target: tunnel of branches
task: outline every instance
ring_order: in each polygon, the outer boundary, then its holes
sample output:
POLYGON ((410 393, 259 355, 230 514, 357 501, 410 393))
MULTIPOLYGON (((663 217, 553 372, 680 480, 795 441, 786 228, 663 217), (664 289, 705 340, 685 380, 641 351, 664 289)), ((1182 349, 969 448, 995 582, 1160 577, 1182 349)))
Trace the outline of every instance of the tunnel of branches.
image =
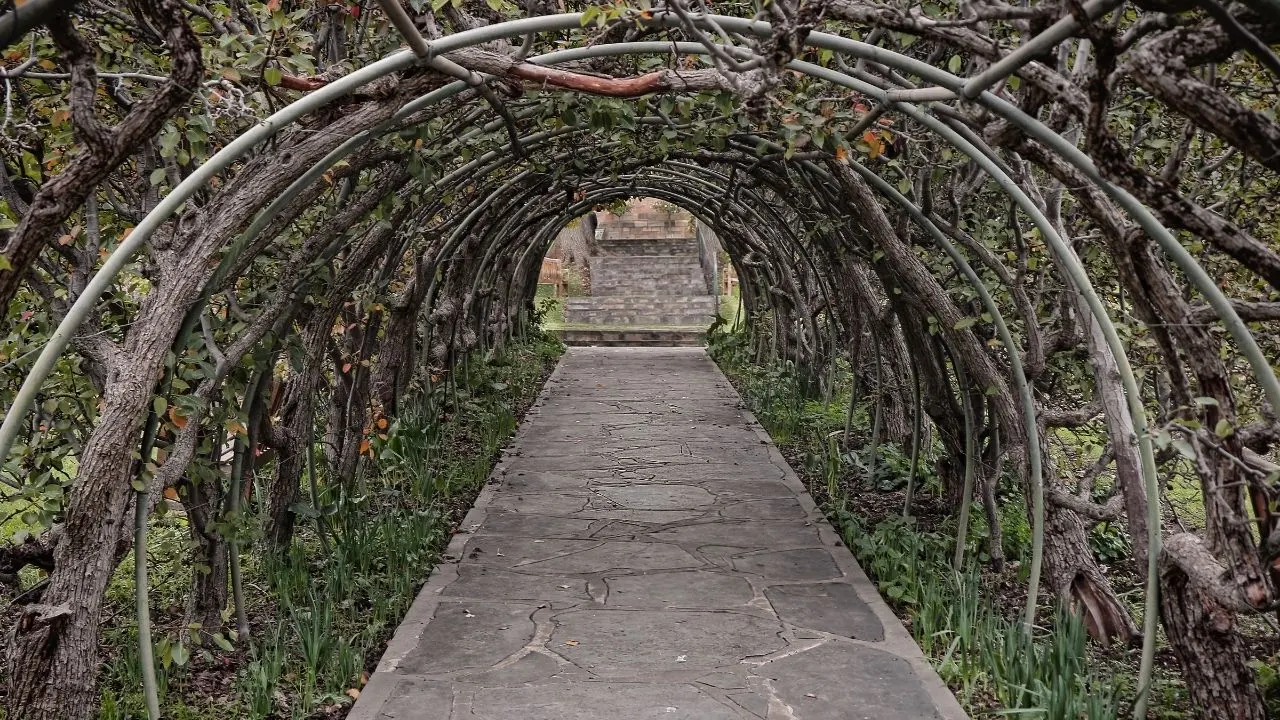
MULTIPOLYGON (((1266 713, 1235 624, 1280 610, 1280 527, 1276 516, 1280 261, 1274 200, 1280 185, 1280 125, 1275 121, 1280 14, 1271 0, 913 4, 864 0, 780 0, 760 6, 670 2, 581 8, 460 3, 304 6, 289 1, 216 7, 168 0, 126 4, 32 2, 6 26, 4 197, 9 213, 0 278, 6 321, 5 496, 65 498, 23 538, 0 549, 0 578, 16 592, 6 678, 10 719, 93 716, 97 651, 106 585, 169 487, 191 507, 226 507, 230 470, 268 452, 261 551, 290 546, 312 437, 323 434, 327 484, 351 483, 362 460, 365 428, 395 414, 426 384, 532 333, 540 261, 557 234, 576 219, 629 198, 652 197, 685 210, 715 233, 737 272, 753 357, 791 362, 814 397, 826 392, 833 364, 846 360, 879 400, 882 440, 908 447, 923 433, 944 444, 937 468, 948 496, 991 511, 1001 468, 1015 476, 1035 533, 1028 608, 1058 599, 1077 610, 1095 642, 1144 645, 1144 674, 1161 633, 1203 718, 1254 719, 1266 713), (1088 530, 1101 521, 1124 524, 1145 584, 1145 625, 1118 596, 1088 548, 1088 530), (1107 447, 1094 468, 1059 468, 1048 446, 1055 429, 1097 426, 1107 447), (1163 499, 1172 467, 1197 477, 1206 512, 1202 528, 1186 528, 1163 499), (265 56, 234 56, 236 36, 275 37, 265 56), (227 463, 208 447, 230 421, 236 450, 227 463), (55 471, 67 447, 79 460, 72 478, 55 471), (16 572, 30 566, 48 575, 23 588, 16 572)), ((214 627, 229 598, 223 571, 196 576, 189 614, 214 627)), ((193 562, 226 563, 226 537, 210 530, 191 548, 193 562)), ((989 562, 1002 563, 995 516, 989 562)), ((190 523, 212 527, 220 518, 192 511, 190 523)))

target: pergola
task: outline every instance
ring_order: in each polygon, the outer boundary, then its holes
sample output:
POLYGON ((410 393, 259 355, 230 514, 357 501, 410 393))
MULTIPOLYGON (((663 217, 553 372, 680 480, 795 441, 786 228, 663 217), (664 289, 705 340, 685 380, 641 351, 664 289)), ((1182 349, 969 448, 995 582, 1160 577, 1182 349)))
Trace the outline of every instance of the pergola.
MULTIPOLYGON (((529 320, 542 256, 563 226, 601 204, 642 195, 680 206, 716 232, 733 262, 748 310, 762 318, 771 309, 775 332, 794 357, 816 361, 840 355, 862 330, 857 317, 883 304, 896 313, 895 287, 912 293, 911 274, 929 268, 915 257, 909 242, 886 245, 885 212, 910 221, 923 245, 944 254, 954 272, 971 286, 998 339, 986 347, 959 339, 965 328, 940 328, 954 364, 978 387, 991 386, 990 372, 1003 370, 1012 402, 990 401, 1001 439, 1025 479, 1035 538, 1024 623, 1033 623, 1041 582, 1046 516, 1043 434, 1019 336, 992 290, 1009 278, 997 261, 957 245, 912 181, 917 168, 901 171, 882 161, 790 148, 774 128, 729 133, 696 150, 637 154, 619 142, 600 140, 590 118, 579 114, 550 129, 530 126, 544 105, 575 91, 628 99, 665 91, 713 103, 700 93, 738 90, 726 78, 744 77, 764 60, 746 41, 768 42, 777 29, 772 21, 695 12, 684 5, 624 13, 624 21, 646 29, 669 29, 684 40, 614 40, 523 57, 543 37, 562 37, 594 20, 575 12, 527 17, 427 39, 397 2, 379 2, 409 47, 312 90, 242 133, 174 186, 103 261, 49 338, 0 426, 0 457, 9 453, 47 378, 115 279, 190 200, 283 132, 355 93, 374 92, 387 76, 427 71, 448 78, 377 118, 363 117, 352 132, 302 153, 269 203, 207 250, 218 264, 194 279, 200 300, 189 303, 171 345, 181 348, 198 330, 208 299, 241 271, 256 252, 318 197, 328 174, 370 154, 385 138, 412 133, 445 106, 474 105, 465 123, 445 128, 426 148, 442 173, 427 173, 418 160, 381 179, 384 197, 411 179, 419 184, 423 204, 407 208, 372 240, 332 233, 314 248, 316 258, 343 257, 350 284, 360 282, 375 258, 411 254, 422 266, 450 268, 420 276, 423 314, 451 318, 446 337, 419 337, 422 346, 492 347, 519 333, 529 320), (603 79, 575 71, 585 63, 623 57, 707 58, 720 72, 659 70, 638 78, 603 79), (528 38, 511 68, 486 65, 467 52, 514 38, 528 38), (513 77, 545 88, 513 112, 505 108, 491 86, 513 77), (415 249, 416 233, 448 205, 456 222, 429 249, 415 249), (475 140, 505 132, 508 142, 473 153, 475 140), (827 222, 825 233, 804 230, 827 222)), ((1115 363, 1138 452, 1145 498, 1162 494, 1147 404, 1111 307, 1095 287, 1093 270, 1048 212, 1038 187, 962 120, 960 109, 976 110, 999 119, 1053 155, 1039 163, 1088 182, 1148 236, 1210 307, 1273 410, 1280 407, 1280 381, 1271 362, 1215 278, 1141 200, 1107 179, 1071 133, 1062 134, 1014 104, 1000 87, 1122 4, 1116 0, 1094 0, 1077 6, 1001 59, 967 77, 876 44, 816 30, 798 34, 805 49, 832 54, 821 64, 800 59, 800 50, 783 58, 792 76, 875 101, 846 136, 855 139, 885 118, 926 131, 972 162, 1017 210, 1038 232, 1071 292, 1079 295, 1115 363)), ((1140 696, 1132 716, 1145 717, 1160 614, 1161 503, 1149 501, 1143 523, 1147 566, 1140 696)), ((686 141, 706 125, 659 112, 634 119, 635 126, 686 141)), ((274 325, 267 321, 233 351, 250 353, 274 325)), ((137 537, 145 536, 148 487, 138 489, 137 537)), ((876 335, 877 356, 917 350, 876 335)), ((919 381, 913 367, 915 436, 924 415, 919 381)), ((143 648, 149 648, 145 602, 139 602, 143 648)), ((343 208, 354 217, 373 211, 375 204, 343 208)), ((140 585, 145 587, 145 557, 139 557, 140 585)), ((970 443, 977 432, 968 416, 970 443)))

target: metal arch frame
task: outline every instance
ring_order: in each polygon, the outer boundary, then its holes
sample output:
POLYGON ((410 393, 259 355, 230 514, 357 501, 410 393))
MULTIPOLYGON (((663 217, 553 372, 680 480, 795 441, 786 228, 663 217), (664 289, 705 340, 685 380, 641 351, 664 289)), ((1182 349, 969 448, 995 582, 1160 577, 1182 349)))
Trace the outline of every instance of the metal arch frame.
MULTIPOLYGON (((885 91, 869 86, 898 109, 922 121, 930 116, 904 101, 919 96, 926 100, 949 99, 959 94, 971 98, 1051 149, 1107 193, 1159 245, 1205 297, 1246 358, 1273 411, 1280 410, 1280 381, 1243 321, 1209 275, 1167 229, 1132 195, 1104 179, 1087 155, 1035 119, 983 89, 1029 61, 1029 45, 1054 44, 1073 31, 1061 21, 1014 53, 976 78, 963 78, 897 53, 827 33, 811 32, 805 44, 870 60, 917 75, 949 90, 947 96, 903 90, 885 91)), ((19 422, 73 334, 117 273, 149 237, 194 192, 256 145, 315 109, 371 81, 422 62, 412 52, 400 50, 292 103, 237 138, 194 171, 161 201, 107 259, 50 338, 0 425, 0 450, 6 455, 17 433, 19 422)), ((571 13, 516 20, 450 35, 431 44, 432 53, 442 53, 504 37, 580 27, 581 14, 571 13)), ((545 63, 590 56, 583 51, 607 49, 613 54, 644 52, 640 43, 561 51, 539 59, 545 63)), ((770 25, 741 18, 713 16, 714 22, 735 31, 764 36, 771 33, 770 25)), ((1087 270, 1070 254, 1061 257, 1075 285, 1089 300, 1087 270)), ((850 76, 803 63, 795 63, 798 70, 823 70, 827 78, 844 84, 858 82, 850 76)), ((1159 554, 1159 523, 1152 522, 1151 556, 1159 554)), ((676 24, 675 18, 659 16, 648 22, 658 26, 676 24)), ((1148 483, 1149 502, 1158 520, 1158 505, 1148 483)), ((1139 397, 1126 388, 1130 403, 1140 404, 1139 397)), ((1139 704, 1145 707, 1146 687, 1142 689, 1139 704)), ((1105 1, 1089 4, 1104 9, 1105 1)), ((673 44, 660 43, 666 53, 673 44)), ((458 82, 457 93, 466 87, 464 82, 458 82)), ((1144 670, 1149 666, 1144 648, 1144 670)), ((1136 421, 1145 413, 1133 413, 1136 421)), ((967 141, 968 148, 980 147, 967 141)), ((1036 213, 1028 213, 1039 223, 1036 213)))
MULTIPOLYGON (((17 434, 16 407, 25 412, 44 378, 115 274, 168 217, 215 174, 229 166, 252 147, 317 108, 373 80, 413 65, 419 60, 407 49, 388 56, 292 103, 237 138, 194 171, 156 206, 106 260, 51 336, 0 427, 0 449, 5 455, 17 434)), ((1111 195, 1159 244, 1200 290, 1236 340, 1253 369, 1273 409, 1280 409, 1280 382, 1235 309, 1205 271, 1143 205, 1125 191, 1104 180, 1088 157, 1048 128, 985 90, 976 99, 1038 140, 1042 140, 1111 195)), ((937 82, 942 87, 963 88, 964 80, 948 72, 888 50, 826 33, 812 32, 805 44, 830 49, 901 69, 937 82)), ((516 20, 450 35, 432 43, 433 53, 446 52, 512 35, 569 29, 581 25, 581 14, 569 13, 516 20)), ((550 63, 591 56, 590 51, 609 50, 608 54, 640 51, 644 43, 630 43, 625 49, 606 46, 558 51, 530 61, 550 63)), ((767 35, 772 31, 767 23, 725 16, 712 16, 722 26, 757 35, 767 35)), ((462 80, 422 97, 435 96, 435 102, 468 87, 462 80)), ((649 22, 655 25, 675 25, 674 18, 659 15, 649 22)), ((667 53, 672 43, 656 43, 667 53)), ((363 143, 352 138, 350 150, 363 143)), ((896 103, 899 111, 911 106, 906 103, 896 103)))

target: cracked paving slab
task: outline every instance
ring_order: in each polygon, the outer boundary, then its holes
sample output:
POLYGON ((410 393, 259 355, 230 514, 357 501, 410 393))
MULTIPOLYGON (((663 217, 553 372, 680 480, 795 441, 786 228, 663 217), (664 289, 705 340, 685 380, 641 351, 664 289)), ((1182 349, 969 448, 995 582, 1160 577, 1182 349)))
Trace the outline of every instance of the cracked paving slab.
POLYGON ((881 720, 964 719, 965 715, 818 510, 786 463, 704 351, 696 348, 570 348, 397 632, 348 718, 355 720, 679 720, 818 720, 856 718, 881 720))

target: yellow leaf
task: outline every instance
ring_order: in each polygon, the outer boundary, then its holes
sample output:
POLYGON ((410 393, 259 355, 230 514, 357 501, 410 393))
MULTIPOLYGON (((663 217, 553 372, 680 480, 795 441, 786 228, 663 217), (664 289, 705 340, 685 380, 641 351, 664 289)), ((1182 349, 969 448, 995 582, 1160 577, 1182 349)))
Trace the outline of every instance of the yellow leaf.
POLYGON ((359 689, 351 688, 346 691, 346 695, 354 699, 358 699, 361 693, 359 689))
POLYGON ((46 59, 42 59, 37 63, 42 69, 47 70, 51 70, 55 69, 56 65, 52 60, 46 59))
POLYGON ((367 440, 362 441, 359 447, 359 453, 363 455, 369 452, 371 447, 370 441, 366 439, 367 440))
POLYGON ((179 497, 176 489, 170 487, 163 490, 163 496, 167 499, 173 501, 178 501, 179 497))
POLYGON ((388 420, 384 417, 385 418, 379 418, 377 422, 377 426, 379 429, 383 429, 387 428, 388 424, 388 420))
POLYGON ((176 408, 171 407, 168 414, 171 421, 178 429, 182 429, 186 427, 188 423, 188 418, 185 416, 178 413, 176 408))
POLYGON ((869 130, 864 133, 862 140, 868 145, 870 157, 873 159, 879 156, 883 151, 884 147, 879 137, 874 131, 869 130))

